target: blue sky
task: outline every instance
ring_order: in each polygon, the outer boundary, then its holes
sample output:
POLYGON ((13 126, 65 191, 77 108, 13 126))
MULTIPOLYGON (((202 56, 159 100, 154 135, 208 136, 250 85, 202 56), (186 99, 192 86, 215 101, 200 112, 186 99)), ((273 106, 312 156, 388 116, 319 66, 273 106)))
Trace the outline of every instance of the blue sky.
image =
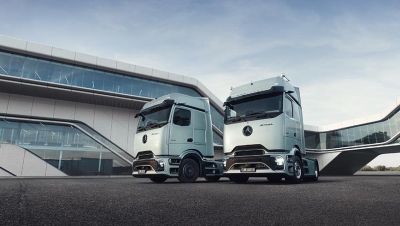
MULTIPOLYGON (((279 75, 283 72, 290 78, 292 83, 301 88, 305 123, 312 125, 324 125, 378 113, 387 107, 400 96, 400 1, 255 1, 167 1, 42 1, 0 0, 2 11, 0 15, 0 34, 43 44, 108 58, 197 78, 223 101, 229 94, 230 88, 245 83, 279 75)), ((379 157, 370 164, 400 165, 400 154, 379 157)))

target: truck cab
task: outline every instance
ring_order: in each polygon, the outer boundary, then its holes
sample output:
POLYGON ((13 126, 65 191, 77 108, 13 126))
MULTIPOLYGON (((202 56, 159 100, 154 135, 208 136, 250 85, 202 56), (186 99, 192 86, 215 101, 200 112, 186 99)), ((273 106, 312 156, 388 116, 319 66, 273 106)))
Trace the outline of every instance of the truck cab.
POLYGON ((298 183, 305 179, 317 179, 319 173, 317 160, 304 158, 306 156, 301 102, 299 89, 292 86, 286 78, 282 76, 254 82, 234 88, 224 104, 225 108, 224 125, 224 152, 226 157, 224 162, 225 168, 224 175, 229 177, 233 181, 240 183, 246 182, 249 177, 261 177, 265 176, 271 181, 275 182, 280 181, 284 178, 288 181, 298 183))
POLYGON ((200 97, 193 97, 177 93, 173 93, 158 98, 145 104, 143 108, 135 117, 140 117, 134 142, 134 154, 135 158, 132 167, 134 177, 149 178, 154 182, 158 183, 163 182, 168 178, 177 178, 182 182, 194 182, 199 177, 204 177, 210 181, 218 181, 223 174, 223 169, 222 160, 210 160, 214 155, 214 150, 212 132, 212 126, 209 99, 200 97))

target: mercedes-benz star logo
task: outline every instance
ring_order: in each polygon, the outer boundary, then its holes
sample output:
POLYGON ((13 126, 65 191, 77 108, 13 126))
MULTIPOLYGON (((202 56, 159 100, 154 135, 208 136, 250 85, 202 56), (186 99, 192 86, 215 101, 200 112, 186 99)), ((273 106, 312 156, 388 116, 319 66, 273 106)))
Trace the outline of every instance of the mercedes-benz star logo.
POLYGON ((250 136, 252 134, 253 130, 254 129, 250 126, 245 126, 242 131, 245 136, 250 136))
POLYGON ((144 135, 142 139, 142 142, 145 143, 147 142, 147 135, 144 135))

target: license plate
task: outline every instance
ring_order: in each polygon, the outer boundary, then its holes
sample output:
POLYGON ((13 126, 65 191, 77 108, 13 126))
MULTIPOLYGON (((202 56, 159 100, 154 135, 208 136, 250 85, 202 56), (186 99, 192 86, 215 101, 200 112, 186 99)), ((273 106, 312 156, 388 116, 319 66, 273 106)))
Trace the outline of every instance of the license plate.
POLYGON ((256 169, 254 168, 241 168, 241 172, 256 172, 256 169))
POLYGON ((146 170, 138 170, 138 173, 141 174, 145 174, 146 172, 146 170))

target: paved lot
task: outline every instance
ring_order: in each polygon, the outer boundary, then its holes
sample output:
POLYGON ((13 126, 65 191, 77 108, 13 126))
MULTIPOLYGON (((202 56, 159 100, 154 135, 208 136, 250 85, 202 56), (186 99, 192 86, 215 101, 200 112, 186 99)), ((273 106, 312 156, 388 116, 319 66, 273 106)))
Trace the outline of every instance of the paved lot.
POLYGON ((182 184, 175 180, 170 180, 162 184, 151 183, 146 179, 136 179, 129 177, 103 178, 31 179, 0 179, 0 225, 148 225, 400 225, 400 176, 396 176, 360 176, 338 177, 321 177, 319 182, 311 182, 295 185, 284 183, 271 183, 263 179, 254 179, 245 184, 235 184, 226 179, 217 183, 210 183, 200 180, 193 184, 182 184))

